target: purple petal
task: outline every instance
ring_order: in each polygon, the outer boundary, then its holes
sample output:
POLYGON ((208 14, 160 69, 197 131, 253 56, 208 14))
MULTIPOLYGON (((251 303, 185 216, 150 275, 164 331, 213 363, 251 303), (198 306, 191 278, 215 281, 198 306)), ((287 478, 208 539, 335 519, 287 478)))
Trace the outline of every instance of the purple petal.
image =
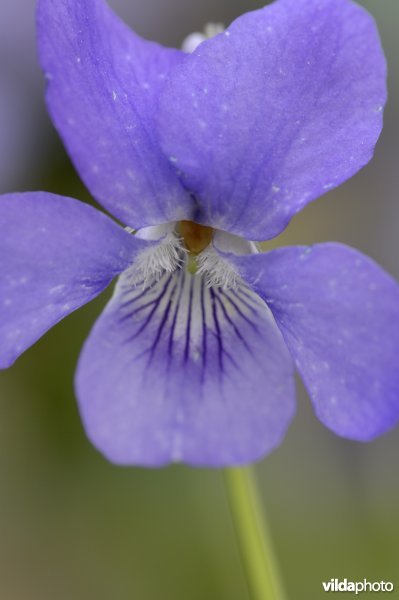
POLYGON ((112 278, 123 270, 133 261, 136 254, 146 243, 136 239, 104 215, 91 207, 73 199, 38 192, 0 196, 0 368, 6 368, 52 326, 77 308, 94 298, 108 285, 112 278))
POLYGON ((199 275, 193 276, 180 270, 171 275, 165 274, 161 280, 145 290, 132 288, 128 281, 122 279, 113 298, 96 324, 83 349, 78 368, 76 386, 82 416, 88 436, 97 448, 110 460, 119 464, 162 465, 171 461, 181 461, 196 465, 220 466, 246 463, 259 458, 279 444, 294 413, 294 393, 291 360, 282 338, 266 305, 246 287, 236 291, 207 288, 199 275))
POLYGON ((365 10, 349 0, 278 0, 270 6, 244 15, 234 22, 226 32, 204 43, 171 73, 160 97, 159 129, 163 148, 184 175, 184 184, 196 195, 202 210, 201 222, 256 240, 269 239, 282 231, 293 216, 308 203, 350 177, 369 161, 382 126, 382 111, 386 98, 386 65, 374 22, 365 10))
POLYGON ((328 243, 309 247, 282 248, 263 255, 229 259, 235 264, 246 281, 252 284, 270 307, 306 385, 318 416, 323 423, 339 435, 358 440, 369 440, 394 426, 399 417, 399 287, 395 281, 370 259, 350 248, 339 244, 328 243))
POLYGON ((100 0, 38 0, 38 38, 41 63, 48 81, 47 100, 49 111, 74 163, 82 178, 96 199, 113 214, 124 222, 136 228, 161 222, 189 218, 192 201, 182 187, 154 137, 153 116, 157 94, 164 79, 172 67, 182 60, 183 54, 145 41, 137 36, 100 0))

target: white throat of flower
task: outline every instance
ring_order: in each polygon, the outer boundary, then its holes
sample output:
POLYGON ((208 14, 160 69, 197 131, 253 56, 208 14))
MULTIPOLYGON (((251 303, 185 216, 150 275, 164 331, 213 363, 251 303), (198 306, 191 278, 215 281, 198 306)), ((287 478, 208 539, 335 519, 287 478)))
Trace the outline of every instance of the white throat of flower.
POLYGON ((179 223, 170 223, 162 226, 145 228, 135 233, 138 237, 153 243, 138 255, 134 264, 130 267, 128 275, 131 285, 147 287, 159 280, 166 273, 172 273, 180 269, 184 269, 193 275, 203 278, 206 286, 228 289, 235 289, 241 282, 240 276, 235 269, 221 253, 231 253, 240 255, 256 253, 258 251, 256 245, 234 235, 217 230, 213 232, 212 239, 203 250, 194 254, 188 250, 184 240, 178 233, 179 223))

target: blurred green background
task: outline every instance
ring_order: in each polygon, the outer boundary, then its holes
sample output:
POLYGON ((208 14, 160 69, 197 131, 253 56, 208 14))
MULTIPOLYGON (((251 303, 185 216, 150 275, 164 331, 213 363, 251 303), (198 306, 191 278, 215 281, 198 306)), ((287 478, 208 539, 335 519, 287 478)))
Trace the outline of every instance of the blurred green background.
MULTIPOLYGON (((89 444, 82 429, 73 393, 73 375, 79 349, 106 300, 105 295, 66 319, 23 356, 11 370, 0 372, 0 598, 7 600, 249 600, 220 472, 176 466, 160 470, 115 467, 107 463, 89 444)), ((397 473, 399 438, 397 430, 368 445, 357 444, 335 437, 316 420, 302 386, 298 382, 298 414, 281 448, 257 465, 257 473, 289 600, 316 600, 325 596, 320 582, 334 578, 394 581, 398 589, 391 597, 399 597, 399 485, 397 473)), ((360 2, 376 16, 390 68, 390 96, 384 132, 372 163, 349 182, 305 209, 276 241, 280 245, 336 240, 350 244, 372 256, 394 275, 399 277, 399 35, 399 0, 372 0, 360 2)), ((42 189, 89 200, 46 115, 42 95, 43 82, 34 55, 34 0, 0 0, 0 191, 42 189)), ((111 4, 141 35, 178 47, 185 36, 210 21, 227 23, 236 16, 264 3, 250 0, 114 0, 111 4)))

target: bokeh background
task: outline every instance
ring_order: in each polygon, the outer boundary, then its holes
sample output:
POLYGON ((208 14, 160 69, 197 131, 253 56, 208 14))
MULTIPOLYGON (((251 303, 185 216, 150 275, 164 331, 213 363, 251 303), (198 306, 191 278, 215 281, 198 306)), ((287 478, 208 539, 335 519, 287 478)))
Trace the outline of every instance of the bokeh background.
MULTIPOLYGON (((16 362, 12 369, 0 372, 0 598, 7 600, 249 600, 220 472, 176 466, 158 470, 112 467, 91 447, 82 430, 73 391, 73 375, 79 349, 106 300, 107 294, 66 319, 16 362)), ((333 577, 393 581, 398 589, 390 597, 399 597, 399 484, 398 477, 399 429, 366 446, 335 437, 316 420, 302 386, 298 382, 298 414, 281 448, 257 465, 257 473, 289 600, 316 600, 325 596, 320 583, 333 577)), ((278 240, 279 245, 337 240, 354 246, 374 257, 390 272, 399 278, 399 4, 397 0, 371 0, 360 2, 374 14, 379 26, 390 68, 390 96, 384 132, 372 163, 352 180, 306 208, 278 240)), ((43 102, 43 81, 36 62, 34 22, 34 0, 0 0, 0 192, 44 189, 90 201, 48 119, 43 102)), ((111 4, 141 35, 177 47, 188 33, 202 28, 209 21, 226 23, 245 11, 262 6, 262 2, 250 0, 111 0, 111 4)))

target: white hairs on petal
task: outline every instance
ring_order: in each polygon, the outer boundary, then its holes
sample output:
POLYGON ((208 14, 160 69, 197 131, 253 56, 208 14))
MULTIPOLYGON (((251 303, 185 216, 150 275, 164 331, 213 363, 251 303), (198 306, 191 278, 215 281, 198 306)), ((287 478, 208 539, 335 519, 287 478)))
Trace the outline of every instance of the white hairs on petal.
POLYGON ((166 272, 171 273, 182 267, 186 251, 182 244, 182 240, 173 233, 168 233, 159 244, 151 246, 142 251, 137 257, 134 263, 129 270, 130 284, 137 285, 141 284, 145 287, 157 280, 166 272))
POLYGON ((200 254, 197 258, 198 269, 196 274, 203 276, 208 287, 220 287, 226 289, 236 289, 239 285, 241 281, 241 277, 230 263, 223 258, 213 247, 210 246, 200 254))

